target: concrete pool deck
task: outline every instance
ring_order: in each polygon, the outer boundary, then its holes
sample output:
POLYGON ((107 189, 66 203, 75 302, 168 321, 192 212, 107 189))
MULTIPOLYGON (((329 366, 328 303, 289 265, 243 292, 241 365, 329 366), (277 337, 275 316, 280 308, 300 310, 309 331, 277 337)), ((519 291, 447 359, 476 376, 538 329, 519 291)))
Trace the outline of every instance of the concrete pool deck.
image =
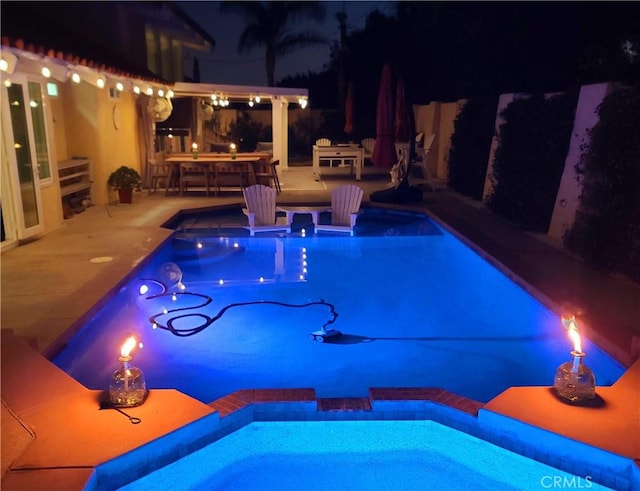
MULTIPOLYGON (((170 196, 143 193, 135 196, 133 205, 95 206, 65 222, 63 226, 40 239, 2 254, 2 488, 6 490, 40 489, 84 489, 97 465, 187 425, 197 428, 212 418, 226 417, 220 401, 206 405, 174 391, 153 391, 145 405, 127 412, 144 419, 141 425, 131 426, 125 417, 113 411, 97 411, 99 391, 88 391, 46 360, 83 324, 88 312, 122 281, 125 275, 172 233, 159 227, 180 210, 242 203, 241 193, 232 193, 215 198, 170 196)), ((614 387, 597 389, 606 404, 599 408, 579 408, 562 404, 550 396, 548 387, 512 388, 485 405, 440 395, 435 401, 470 412, 494 412, 585 443, 640 462, 640 364, 637 360, 640 310, 640 288, 630 282, 593 270, 541 237, 521 231, 486 212, 479 204, 443 188, 426 194, 423 204, 403 208, 427 212, 505 266, 502 271, 526 282, 537 296, 547 299, 549 306, 573 305, 583 311, 581 318, 588 337, 630 368, 614 387)), ((321 183, 312 181, 310 168, 293 168, 282 171, 283 191, 278 197, 279 203, 315 204, 328 202, 331 188, 348 180, 345 176, 324 175, 321 183)), ((360 184, 365 190, 365 204, 371 192, 384 188, 389 176, 365 174, 360 184)), ((362 409, 362 401, 317 401, 318 409, 347 411, 362 409)), ((255 394, 240 403, 255 402, 255 394)), ((197 443, 181 442, 186 448, 197 443)))

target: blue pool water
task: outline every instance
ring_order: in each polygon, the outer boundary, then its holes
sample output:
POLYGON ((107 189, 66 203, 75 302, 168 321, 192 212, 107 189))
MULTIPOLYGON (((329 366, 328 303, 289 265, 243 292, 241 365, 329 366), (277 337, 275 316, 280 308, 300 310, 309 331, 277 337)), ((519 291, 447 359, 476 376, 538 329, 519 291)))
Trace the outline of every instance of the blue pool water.
MULTIPOLYGON (((54 359, 54 363, 92 390, 108 388, 110 376, 117 367, 120 346, 130 333, 136 333, 145 346, 134 353, 133 364, 144 370, 149 388, 175 388, 206 403, 243 388, 315 388, 318 397, 366 397, 369 387, 438 387, 485 402, 511 386, 550 386, 557 366, 570 359, 571 345, 558 317, 506 276, 429 218, 418 215, 377 212, 360 217, 357 237, 334 234, 266 234, 250 237, 243 229, 227 229, 179 231, 149 259, 54 359), (334 318, 333 308, 337 316, 331 326, 344 334, 331 343, 317 343, 308 335, 334 318), (196 331, 192 336, 177 336, 164 329, 152 329, 151 318, 163 327, 171 323, 177 332, 196 331), (178 293, 173 301, 171 294, 160 295, 160 281, 178 293), (184 291, 175 286, 176 274, 181 272, 184 291), (143 283, 151 289, 144 296, 139 293, 143 283)), ((597 385, 611 385, 625 369, 588 339, 583 339, 586 362, 595 373, 597 385)))
POLYGON ((590 476, 576 476, 508 451, 467 434, 432 421, 327 421, 321 422, 254 422, 212 444, 123 487, 123 491, 138 491, 164 489, 181 490, 261 490, 265 491, 296 490, 445 490, 449 491, 479 489, 503 490, 578 489, 609 489, 595 483, 590 476))

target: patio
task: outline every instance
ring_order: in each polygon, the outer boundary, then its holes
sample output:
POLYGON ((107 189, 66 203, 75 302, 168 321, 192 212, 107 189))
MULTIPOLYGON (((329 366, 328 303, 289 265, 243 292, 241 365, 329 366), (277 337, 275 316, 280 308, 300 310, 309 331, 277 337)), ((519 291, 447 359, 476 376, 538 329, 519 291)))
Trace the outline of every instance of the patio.
MULTIPOLYGON (((264 393, 238 394, 204 405, 172 390, 153 391, 147 404, 129 411, 145 420, 134 432, 125 417, 113 412, 97 412, 97 391, 88 391, 46 361, 82 324, 87 311, 121 283, 121 279, 172 232, 159 227, 180 210, 239 204, 242 199, 238 193, 214 198, 169 196, 145 192, 135 195, 133 205, 95 206, 65 222, 63 226, 40 239, 3 254, 2 281, 3 338, 2 343, 2 487, 7 490, 44 488, 55 490, 83 489, 95 467, 109 455, 118 455, 190 423, 192 436, 205 426, 252 403, 271 399, 314 402, 314 395, 303 391, 278 395, 264 393), (161 411, 163 418, 152 417, 161 411)), ((391 397, 432 401, 459 409, 477 419, 504 415, 536 428, 545 429, 634 460, 637 480, 640 455, 640 439, 631 438, 640 418, 636 401, 640 400, 640 363, 638 359, 638 285, 594 271, 536 235, 520 231, 486 212, 480 205, 445 188, 425 194, 424 203, 409 208, 427 212, 499 262, 510 277, 526 281, 533 293, 551 307, 567 303, 583 308, 586 335, 631 369, 612 388, 598 388, 599 394, 608 404, 596 411, 558 404, 545 387, 514 387, 485 405, 439 391, 416 394, 373 394, 368 401, 318 401, 318 410, 341 411, 366 410, 366 406, 391 397)), ((337 175, 324 175, 321 183, 313 180, 310 166, 283 171, 283 192, 277 197, 280 204, 327 204, 331 189, 348 178, 337 175)), ((371 192, 382 189, 388 181, 388 174, 365 175, 359 183, 365 190, 365 204, 371 192)))

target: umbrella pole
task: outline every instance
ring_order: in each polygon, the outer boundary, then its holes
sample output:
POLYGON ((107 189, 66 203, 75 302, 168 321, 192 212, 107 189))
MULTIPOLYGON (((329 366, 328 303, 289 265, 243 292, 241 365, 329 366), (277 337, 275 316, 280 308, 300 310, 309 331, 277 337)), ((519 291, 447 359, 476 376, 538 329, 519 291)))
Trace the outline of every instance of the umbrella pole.
POLYGON ((415 120, 413 110, 409 110, 409 119, 410 123, 411 133, 410 143, 408 155, 404 155, 404 173, 400 182, 398 188, 409 188, 409 179, 410 169, 412 157, 415 152, 415 138, 416 134, 413 130, 415 126, 415 120))

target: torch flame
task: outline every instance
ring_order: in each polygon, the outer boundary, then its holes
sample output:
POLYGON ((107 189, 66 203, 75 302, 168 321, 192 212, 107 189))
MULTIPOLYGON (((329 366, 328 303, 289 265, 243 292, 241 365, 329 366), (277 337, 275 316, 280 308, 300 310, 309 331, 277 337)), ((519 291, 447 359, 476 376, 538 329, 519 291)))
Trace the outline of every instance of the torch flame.
POLYGON ((124 358, 129 357, 132 351, 136 346, 137 342, 134 336, 131 336, 127 338, 125 342, 122 346, 120 351, 121 355, 124 358))
POLYGON ((574 351, 578 353, 582 353, 581 340, 579 333, 577 321, 573 315, 570 317, 563 317, 562 322, 563 326, 568 330, 569 339, 570 338, 574 345, 574 351))

